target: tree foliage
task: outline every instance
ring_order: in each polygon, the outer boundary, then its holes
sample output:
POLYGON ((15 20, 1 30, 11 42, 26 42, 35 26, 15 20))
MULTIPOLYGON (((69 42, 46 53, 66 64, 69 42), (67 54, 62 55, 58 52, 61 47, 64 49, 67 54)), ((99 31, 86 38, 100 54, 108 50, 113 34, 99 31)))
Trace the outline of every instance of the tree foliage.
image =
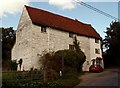
POLYGON ((85 55, 80 48, 79 44, 80 46, 80 42, 78 41, 76 36, 75 35, 73 43, 75 47, 75 49, 77 53, 78 54, 80 59, 79 66, 79 70, 82 70, 82 66, 83 64, 86 60, 86 56, 85 55))
POLYGON ((17 64, 16 60, 12 60, 14 61, 10 61, 10 67, 12 71, 16 71, 17 69, 18 64, 17 64))
POLYGON ((82 71, 82 66, 86 58, 83 52, 82 51, 78 52, 74 51, 76 50, 71 50, 67 49, 65 50, 60 50, 55 52, 51 52, 43 54, 40 59, 40 63, 42 62, 43 69, 44 81, 47 82, 45 81, 56 79, 58 76, 60 71, 63 71, 61 72, 65 73, 65 70, 69 68, 67 67, 71 68, 71 70, 75 69, 73 70, 77 72, 80 71, 82 71))
POLYGON ((50 52, 48 53, 44 53, 40 58, 40 62, 42 65, 43 72, 43 76, 44 82, 48 82, 47 81, 56 79, 58 76, 60 70, 61 72, 61 62, 60 58, 57 57, 54 53, 55 52, 50 52))
POLYGON ((2 63, 3 67, 4 67, 8 60, 9 62, 11 59, 11 50, 15 42, 15 30, 14 32, 13 27, 8 27, 10 28, 0 28, 0 30, 2 33, 2 40, 1 38, 2 46, 2 63))
MULTIPOLYGON (((59 58, 58 57, 54 52, 51 52, 43 54, 42 58, 41 56, 42 60, 42 63, 44 68, 51 69, 56 70, 54 71, 59 72, 61 69, 61 59, 59 58)), ((41 60, 40 58, 40 62, 41 64, 41 60)))
POLYGON ((115 22, 117 21, 113 22, 109 25, 111 26, 107 28, 105 34, 106 32, 106 34, 105 38, 103 42, 106 49, 107 49, 104 56, 105 58, 106 65, 107 63, 112 64, 117 64, 117 62, 120 62, 120 22, 115 22))
POLYGON ((75 49, 76 50, 65 49, 67 50, 59 50, 55 52, 50 52, 46 53, 44 52, 42 56, 40 58, 40 63, 42 64, 43 68, 43 73, 44 77, 43 77, 45 82, 49 80, 49 78, 52 79, 57 77, 56 73, 57 74, 59 74, 59 72, 65 73, 65 71, 68 72, 68 71, 65 70, 69 68, 72 70, 70 71, 71 73, 73 70, 79 72, 77 71, 82 71, 82 66, 86 59, 86 58, 85 54, 81 51, 79 44, 79 43, 76 37, 75 37, 73 42, 75 49))
POLYGON ((82 70, 82 66, 85 61, 86 58, 83 52, 81 50, 79 53, 74 50, 60 50, 55 53, 60 59, 61 57, 61 61, 63 58, 64 62, 64 67, 67 66, 71 67, 77 70, 77 71, 81 71, 82 70))

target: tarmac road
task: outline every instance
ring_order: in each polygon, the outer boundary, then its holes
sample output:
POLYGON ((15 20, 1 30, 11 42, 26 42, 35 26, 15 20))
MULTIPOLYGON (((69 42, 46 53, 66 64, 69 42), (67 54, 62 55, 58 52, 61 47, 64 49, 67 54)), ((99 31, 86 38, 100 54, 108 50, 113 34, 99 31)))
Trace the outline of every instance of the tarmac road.
POLYGON ((102 86, 106 87, 104 86, 108 87, 107 86, 111 87, 109 86, 113 87, 112 86, 116 88, 120 88, 120 69, 114 68, 110 69, 105 69, 103 72, 99 73, 86 73, 80 77, 81 81, 80 84, 79 84, 75 87, 73 88, 79 88, 84 87, 82 88, 89 86, 89 87, 92 86, 96 86, 95 88, 97 88, 97 86, 102 86))

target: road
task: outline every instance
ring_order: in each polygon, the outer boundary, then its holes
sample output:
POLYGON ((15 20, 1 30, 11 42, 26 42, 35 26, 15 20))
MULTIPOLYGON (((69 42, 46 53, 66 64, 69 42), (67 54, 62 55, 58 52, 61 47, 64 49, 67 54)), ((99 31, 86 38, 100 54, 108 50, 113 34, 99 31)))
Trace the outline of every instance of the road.
POLYGON ((114 86, 116 88, 120 88, 120 70, 115 68, 111 68, 113 69, 105 69, 104 72, 98 73, 86 73, 80 77, 81 81, 80 84, 79 84, 75 87, 73 88, 80 88, 84 86, 86 87, 89 86, 89 87, 92 86, 97 86, 95 87, 99 86, 103 86, 106 87, 104 86, 108 87, 106 86, 113 87, 114 86))

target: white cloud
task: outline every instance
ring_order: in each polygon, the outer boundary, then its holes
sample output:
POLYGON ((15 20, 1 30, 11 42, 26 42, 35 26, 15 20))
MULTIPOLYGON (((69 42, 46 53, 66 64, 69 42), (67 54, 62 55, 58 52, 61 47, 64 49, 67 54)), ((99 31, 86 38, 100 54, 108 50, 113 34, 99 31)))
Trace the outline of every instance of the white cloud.
POLYGON ((5 16, 7 16, 7 13, 12 14, 16 13, 21 11, 24 5, 28 5, 29 1, 30 0, 0 0, 0 17, 5 16))
POLYGON ((76 4, 72 1, 74 0, 49 0, 49 4, 52 5, 58 6, 59 8, 66 9, 72 9, 76 7, 76 4))

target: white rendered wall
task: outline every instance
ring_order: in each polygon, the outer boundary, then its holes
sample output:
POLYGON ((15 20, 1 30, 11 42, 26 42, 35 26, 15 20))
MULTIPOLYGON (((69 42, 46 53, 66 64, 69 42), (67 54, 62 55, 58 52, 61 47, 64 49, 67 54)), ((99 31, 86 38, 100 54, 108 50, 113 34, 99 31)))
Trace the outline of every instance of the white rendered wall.
MULTIPOLYGON (((20 21, 18 27, 16 34, 16 42, 12 50, 12 60, 18 59, 16 60, 23 59, 22 70, 30 70, 31 67, 39 69, 41 66, 40 60, 40 56, 43 52, 44 51, 48 51, 46 52, 52 51, 56 51, 60 50, 69 49, 69 44, 73 44, 73 38, 70 38, 69 36, 69 32, 65 32, 65 31, 58 30, 48 27, 47 28, 46 32, 44 33, 41 32, 41 26, 36 25, 32 24, 31 19, 30 20, 27 10, 26 12, 26 8, 24 8, 20 21)), ((80 42, 80 46, 81 50, 85 53, 86 57, 86 61, 83 66, 83 70, 86 71, 88 71, 91 64, 91 60, 96 58, 97 57, 102 57, 101 49, 100 46, 100 42, 99 44, 95 43, 95 40, 96 39, 83 36, 78 35, 74 34, 76 35, 79 42, 80 42), (99 48, 100 50, 100 54, 95 54, 95 48, 99 48)), ((19 71, 19 68, 18 69, 19 71)))

